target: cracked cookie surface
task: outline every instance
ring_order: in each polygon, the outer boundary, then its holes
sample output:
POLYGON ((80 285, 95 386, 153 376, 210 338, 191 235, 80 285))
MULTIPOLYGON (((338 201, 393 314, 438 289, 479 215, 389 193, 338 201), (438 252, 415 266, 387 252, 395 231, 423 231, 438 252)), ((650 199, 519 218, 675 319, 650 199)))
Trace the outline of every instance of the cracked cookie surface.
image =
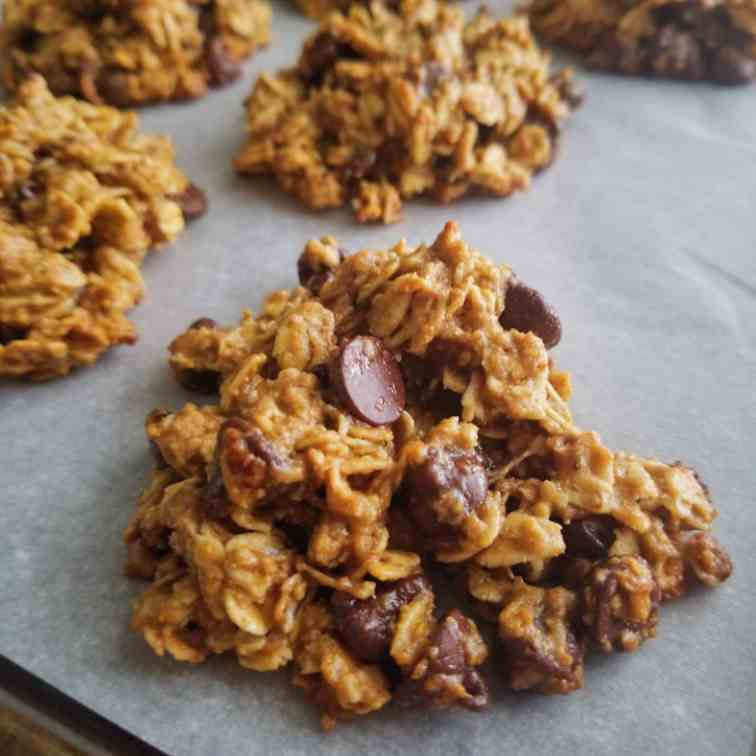
POLYGON ((426 194, 446 204, 474 191, 504 197, 528 188, 532 177, 553 162, 561 128, 581 96, 569 70, 549 73, 549 55, 538 48, 523 17, 497 19, 483 11, 466 23, 460 6, 428 0, 404 0, 400 8, 377 1, 329 15, 306 41, 296 67, 260 76, 247 102, 247 140, 234 162, 241 173, 273 176, 281 188, 309 208, 320 209, 351 204, 359 222, 400 220, 403 199, 426 194))
POLYGON ((205 93, 208 87, 226 84, 238 77, 242 60, 268 42, 271 10, 266 0, 141 0, 134 2, 107 0, 7 0, 4 4, 2 29, 3 81, 6 88, 13 92, 30 72, 38 72, 45 77, 51 90, 58 95, 70 94, 98 104, 105 102, 118 106, 134 106, 152 102, 195 98, 205 93))
POLYGON ((481 668, 489 647, 469 614, 437 610, 436 591, 464 599, 502 644, 493 662, 513 690, 565 695, 581 687, 590 650, 632 652, 655 635, 661 602, 683 594, 693 582, 714 586, 728 579, 733 567, 725 549, 708 533, 717 514, 702 483, 690 467, 608 450, 596 434, 576 428, 569 410, 570 376, 557 370, 546 349, 558 343, 561 325, 554 309, 504 265, 496 265, 464 242, 455 223, 448 223, 433 244, 346 253, 331 236, 309 242, 298 262, 301 287, 272 292, 257 315, 245 311, 238 326, 224 327, 204 316, 170 344, 170 366, 182 386, 209 394, 208 404, 189 403, 177 411, 154 410, 145 426, 158 463, 126 533, 128 573, 152 582, 137 602, 132 624, 156 652, 194 663, 227 651, 253 671, 293 666, 293 681, 321 711, 323 726, 380 709, 392 700, 409 707, 482 709, 490 698, 481 668))
POLYGON ((142 299, 144 286, 139 267, 149 249, 174 240, 184 228, 185 220, 204 212, 204 196, 175 165, 172 144, 167 137, 139 134, 137 116, 106 106, 97 106, 69 97, 54 98, 41 77, 35 74, 21 85, 14 100, 0 108, 0 350, 0 376, 20 376, 39 381, 64 375, 77 366, 90 365, 112 345, 135 343, 136 329, 124 314, 142 299))
POLYGON ((533 0, 528 9, 535 30, 551 42, 571 47, 584 54, 589 64, 598 69, 633 75, 659 76, 690 80, 707 80, 728 85, 745 84, 756 78, 756 3, 752 0, 604 0, 533 0))

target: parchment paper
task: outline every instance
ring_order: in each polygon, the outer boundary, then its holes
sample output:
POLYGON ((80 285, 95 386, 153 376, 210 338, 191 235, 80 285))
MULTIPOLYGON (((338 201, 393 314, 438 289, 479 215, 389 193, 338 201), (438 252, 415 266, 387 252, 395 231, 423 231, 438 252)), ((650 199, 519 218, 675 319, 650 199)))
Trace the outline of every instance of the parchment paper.
POLYGON ((244 80, 195 104, 143 110, 144 128, 172 134, 181 164, 210 194, 211 213, 145 265, 148 295, 133 315, 141 334, 137 347, 116 349, 95 367, 46 385, 0 384, 2 447, 0 470, 0 653, 156 746, 178 756, 233 754, 519 754, 749 756, 756 722, 755 559, 756 289, 756 88, 730 89, 583 74, 590 97, 566 130, 560 159, 526 194, 509 200, 477 199, 445 207, 426 202, 407 202, 404 223, 390 227, 359 227, 346 210, 308 214, 266 180, 240 180, 229 167, 243 134, 242 102, 258 73, 290 63, 311 24, 283 2, 275 4, 274 43, 246 66, 244 80), (697 593, 663 608, 659 637, 635 654, 589 659, 585 690, 569 697, 513 696, 497 685, 489 713, 412 714, 393 707, 321 735, 315 712, 288 683, 289 672, 258 675, 220 658, 195 667, 155 657, 142 640, 128 631, 129 602, 143 586, 122 576, 122 533, 151 467, 141 424, 152 407, 177 408, 192 398, 172 382, 165 358, 169 339, 200 315, 235 323, 243 307, 257 307, 266 291, 294 284, 296 259, 306 239, 332 232, 349 249, 386 246, 401 237, 431 241, 447 219, 458 219, 466 239, 543 291, 562 314, 566 334, 554 357, 574 375, 574 413, 581 426, 598 429, 609 446, 695 465, 709 484, 722 514, 715 531, 732 551, 737 572, 722 589, 697 593))

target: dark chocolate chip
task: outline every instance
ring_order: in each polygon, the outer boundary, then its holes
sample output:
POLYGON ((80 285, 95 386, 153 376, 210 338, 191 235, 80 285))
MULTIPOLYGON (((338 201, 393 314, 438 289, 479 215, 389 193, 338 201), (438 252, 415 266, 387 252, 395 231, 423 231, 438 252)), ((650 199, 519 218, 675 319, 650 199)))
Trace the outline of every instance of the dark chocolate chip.
POLYGON ((756 78, 756 60, 742 51, 732 47, 726 47, 718 51, 714 58, 711 68, 711 76, 716 82, 726 85, 737 85, 747 83, 756 78))
MULTIPOLYGON (((231 504, 227 494, 219 461, 219 448, 216 448, 216 457, 210 468, 207 482, 204 487, 202 493, 202 502, 205 513, 208 517, 219 519, 226 517, 230 513, 231 504)), ((220 448, 220 440, 218 445, 220 448)))
POLYGON ((103 100, 108 103, 117 106, 126 106, 132 103, 133 99, 131 95, 130 80, 128 73, 119 69, 110 68, 101 70, 98 75, 94 89, 103 100))
POLYGON ((218 392, 222 378, 219 372, 211 370, 204 370, 188 368, 184 368, 179 370, 176 374, 177 381, 181 386, 189 391, 206 394, 213 394, 218 392))
POLYGON ((367 175, 376 162, 376 152, 368 147, 358 145, 353 149, 352 154, 343 167, 343 176, 346 181, 361 179, 367 175))
POLYGON ((580 107, 584 103, 586 95, 585 87, 572 77, 562 76, 557 76, 552 79, 561 97, 567 104, 570 109, 574 110, 580 107))
MULTIPOLYGON (((305 250, 298 259, 297 264, 298 277, 300 284, 317 296, 324 283, 332 276, 333 272, 332 268, 322 267, 317 267, 305 250)), ((346 258, 346 252, 340 248, 338 251, 340 263, 346 258)))
POLYGON ((702 78, 705 70, 703 52, 700 44, 693 34, 672 25, 666 25, 661 27, 652 43, 651 64, 654 72, 661 75, 679 78, 696 80, 702 78))
POLYGON ((24 339, 26 335, 25 329, 3 324, 0 324, 0 345, 4 346, 14 341, 24 339))
MULTIPOLYGON (((444 521, 439 503, 446 497, 455 497, 467 514, 474 513, 487 499, 488 481, 482 457, 476 452, 452 447, 430 446, 422 464, 408 467, 404 477, 403 490, 410 516, 430 548, 454 544, 458 531, 453 523, 444 521)), ((457 517, 459 513, 457 507, 452 507, 457 517)))
POLYGON ((346 342, 330 365, 330 379, 346 409, 357 418, 371 425, 377 426, 391 424, 399 418, 405 406, 405 389, 400 369, 396 360, 380 339, 368 336, 357 336, 346 342))
POLYGON ((571 557, 594 560, 606 558, 615 539, 615 528, 616 524, 612 517, 604 515, 595 515, 571 522, 563 527, 563 535, 565 542, 567 555, 571 557))
POLYGON ((225 40, 218 35, 207 40, 205 48, 205 57, 208 73, 209 81, 212 86, 221 86, 231 83, 240 77, 242 68, 240 62, 231 52, 225 40))
POLYGON ((503 328, 507 330, 513 329, 523 332, 531 332, 543 340, 545 348, 549 349, 557 345, 561 339, 562 331, 561 322, 558 316, 551 306, 545 301, 540 293, 515 279, 510 284, 505 296, 505 308, 500 317, 499 321, 503 328))
POLYGON ((36 30, 30 27, 26 27, 18 33, 16 45, 22 50, 28 53, 34 50, 39 42, 42 38, 42 34, 36 30))
POLYGON ((169 195, 169 198, 179 205, 187 221, 192 221, 201 217, 207 212, 208 206, 208 201, 205 192, 194 184, 190 182, 184 191, 178 194, 169 195))
POLYGON ((209 329, 214 330, 218 328, 218 324, 214 319, 203 317, 196 320, 189 326, 189 330, 209 329))
POLYGON ((386 659, 393 636, 395 623, 401 608, 409 603, 420 593, 431 589, 429 581, 422 575, 413 575, 394 582, 380 584, 373 598, 360 600, 342 592, 334 592, 331 601, 335 623, 338 631, 347 648, 359 659, 373 663, 386 659))
POLYGON ((329 32, 321 31, 306 45, 298 66, 299 71, 304 78, 314 85, 319 85, 322 81, 330 68, 340 59, 353 59, 358 57, 353 49, 339 40, 329 32))
POLYGON ((471 666, 466 654, 464 636, 470 633, 471 629, 468 619, 455 609, 443 617, 435 629, 431 638, 431 647, 433 651, 428 657, 427 671, 421 678, 406 678, 396 690, 396 699, 402 706, 432 708, 449 704, 442 692, 446 687, 457 687, 460 683, 469 697, 459 699, 460 705, 473 710, 481 710, 488 705, 488 692, 486 684, 475 668, 471 666), (428 684, 428 680, 434 680, 435 684, 428 684))

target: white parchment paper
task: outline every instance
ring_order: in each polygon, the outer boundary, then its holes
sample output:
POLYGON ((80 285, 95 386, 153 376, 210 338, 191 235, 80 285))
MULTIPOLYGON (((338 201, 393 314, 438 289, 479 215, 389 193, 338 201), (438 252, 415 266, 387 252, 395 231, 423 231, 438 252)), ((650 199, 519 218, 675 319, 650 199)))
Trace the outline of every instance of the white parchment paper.
MULTIPOLYGON (((311 24, 283 2, 275 4, 274 43, 246 66, 243 80, 194 104, 143 110, 144 127, 173 135, 182 167, 209 193, 212 211, 173 246, 152 257, 145 266, 148 296, 133 315, 140 329, 139 345, 114 351, 93 368, 45 385, 0 384, 0 492, 0 653, 161 749, 179 756, 230 754, 520 754, 749 756, 756 722, 756 605, 753 592, 756 581, 756 224, 756 88, 730 89, 583 74, 590 96, 566 130, 560 159, 526 194, 509 200, 477 199, 445 207, 422 201, 406 203, 404 223, 389 227, 358 227, 347 211, 307 213, 266 180, 239 180, 229 166, 244 129, 241 103, 259 72, 290 64, 311 24), (350 250, 384 247, 405 235, 411 242, 431 241, 447 219, 457 219, 467 240, 544 292, 562 315, 566 334, 554 357, 574 375, 574 412, 580 425, 597 429, 612 447, 692 464, 709 484, 722 514, 715 531, 732 551, 737 572, 719 591, 699 592, 663 608, 659 637, 636 654, 589 660, 584 690, 569 697, 512 696, 496 684, 489 713, 414 714, 391 707, 322 736, 315 713, 282 674, 258 674, 242 670, 229 658, 194 667, 155 657, 128 629, 129 602, 141 586, 122 577, 122 534, 151 465, 142 429, 144 415, 155 406, 177 408, 192 398, 173 383, 165 360, 168 341, 198 316, 234 323, 243 307, 256 307, 266 292, 295 282, 295 262, 305 240, 331 232, 350 250)), ((492 2, 492 9, 503 12, 509 3, 492 2)))

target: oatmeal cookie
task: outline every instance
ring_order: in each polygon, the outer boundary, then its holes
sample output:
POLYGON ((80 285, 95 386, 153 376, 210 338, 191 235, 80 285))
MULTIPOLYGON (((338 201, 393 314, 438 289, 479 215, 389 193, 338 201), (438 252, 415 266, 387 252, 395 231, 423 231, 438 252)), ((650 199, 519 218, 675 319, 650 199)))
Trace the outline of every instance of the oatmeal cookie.
POLYGON ((241 61, 268 42, 271 10, 266 0, 141 0, 137 3, 114 0, 5 0, 1 38, 3 83, 8 90, 15 91, 30 71, 42 74, 55 94, 78 96, 98 105, 105 102, 118 106, 134 106, 152 102, 195 98, 205 93, 208 87, 226 84, 239 76, 241 61))
POLYGON ((144 287, 139 267, 148 250, 177 238, 186 221, 205 212, 204 195, 176 168, 169 138, 139 134, 137 116, 105 106, 97 106, 68 97, 54 98, 41 75, 33 75, 21 85, 14 99, 0 109, 0 376, 22 376, 39 381, 67 374, 76 366, 91 365, 110 346, 136 342, 135 328, 124 314, 141 300, 144 287))
POLYGON ((756 78, 756 3, 752 0, 626 0, 532 0, 528 9, 534 28, 550 42, 566 45, 583 53, 589 64, 598 69, 634 75, 659 76, 690 80, 707 80, 727 85, 745 84, 756 78))
POLYGON ((293 665, 295 683, 321 711, 323 726, 380 709, 392 699, 405 706, 483 708, 490 697, 479 668, 489 653, 473 619, 458 610, 437 612, 435 591, 446 581, 465 588, 480 619, 494 622, 501 649, 494 662, 513 690, 565 695, 582 687, 588 651, 632 651, 655 635, 661 601, 681 595, 694 580, 712 587, 726 580, 733 568, 725 549, 708 533, 716 513, 705 487, 690 467, 609 451, 595 433, 577 429, 567 408, 571 384, 546 351, 560 341, 561 321, 541 294, 464 243, 455 224, 449 222, 432 245, 410 246, 404 241, 385 251, 363 250, 349 256, 331 236, 308 242, 297 264, 301 287, 271 293, 257 316, 245 311, 238 326, 225 327, 203 316, 170 344, 170 363, 179 382, 205 404, 188 403, 179 411, 155 410, 147 418, 147 435, 158 463, 126 534, 129 574, 152 581, 136 606, 132 625, 158 653, 194 663, 227 650, 253 671, 293 665))
POLYGON ((450 203, 472 190, 503 197, 528 188, 532 176, 549 166, 555 158, 561 128, 581 96, 569 70, 550 73, 550 56, 537 47, 524 17, 497 19, 482 10, 467 23, 460 6, 429 0, 405 0, 400 8, 378 0, 329 15, 306 41, 296 67, 260 77, 247 101, 247 141, 233 163, 239 173, 273 175, 281 188, 314 210, 351 204, 359 222, 400 220, 403 199, 427 193, 442 203, 450 203))

